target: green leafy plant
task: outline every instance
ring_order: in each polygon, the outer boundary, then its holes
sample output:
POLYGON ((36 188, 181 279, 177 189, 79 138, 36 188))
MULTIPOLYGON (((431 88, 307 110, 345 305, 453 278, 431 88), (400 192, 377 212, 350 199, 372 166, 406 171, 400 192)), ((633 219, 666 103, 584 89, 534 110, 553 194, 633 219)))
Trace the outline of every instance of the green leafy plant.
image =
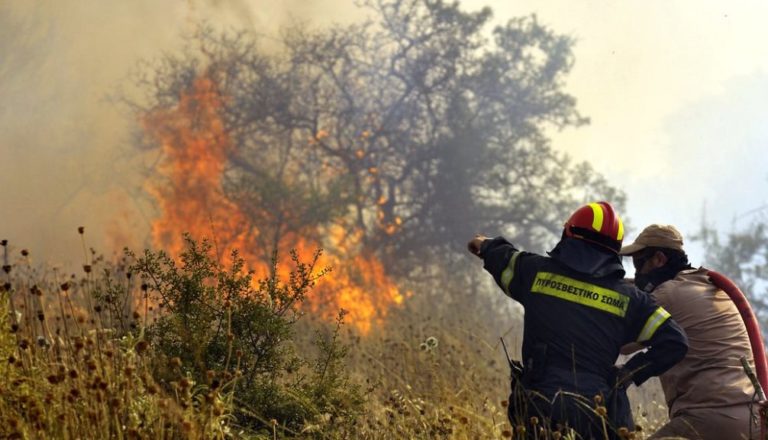
POLYGON ((288 435, 342 429, 345 419, 350 419, 362 402, 359 392, 344 376, 343 361, 346 351, 337 338, 344 314, 341 313, 330 336, 317 338, 315 359, 297 353, 292 342, 294 325, 301 315, 298 307, 319 278, 325 275, 330 269, 314 270, 320 251, 308 262, 301 262, 296 253, 292 253, 293 268, 285 280, 280 279, 275 254, 268 277, 256 282, 237 252, 231 253, 231 263, 226 267, 213 257, 212 246, 207 240, 199 243, 187 236, 185 249, 179 257, 179 263, 163 252, 146 251, 140 256, 131 255, 135 260, 131 270, 144 281, 148 301, 156 302, 162 313, 146 330, 146 338, 159 355, 155 363, 154 374, 162 382, 168 382, 178 368, 194 385, 191 391, 203 394, 211 390, 224 390, 233 394, 238 424, 265 433, 288 435))

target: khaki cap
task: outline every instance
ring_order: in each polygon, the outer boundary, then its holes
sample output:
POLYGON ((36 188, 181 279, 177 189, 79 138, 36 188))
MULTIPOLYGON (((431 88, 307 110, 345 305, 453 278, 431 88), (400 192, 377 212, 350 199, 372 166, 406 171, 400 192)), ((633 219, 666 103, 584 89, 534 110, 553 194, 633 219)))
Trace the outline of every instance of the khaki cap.
POLYGON ((631 255, 647 247, 655 247, 672 249, 674 250, 683 251, 683 238, 680 232, 674 226, 666 225, 653 224, 648 226, 640 233, 632 244, 622 247, 619 253, 621 255, 631 255))

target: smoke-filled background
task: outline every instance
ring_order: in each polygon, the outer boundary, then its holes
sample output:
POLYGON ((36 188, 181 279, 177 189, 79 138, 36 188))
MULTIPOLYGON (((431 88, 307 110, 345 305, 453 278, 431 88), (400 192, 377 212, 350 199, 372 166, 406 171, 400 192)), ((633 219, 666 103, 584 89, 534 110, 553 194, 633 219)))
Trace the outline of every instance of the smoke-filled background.
MULTIPOLYGON (((70 259, 79 239, 72 231, 82 224, 92 231, 91 244, 106 253, 122 247, 144 245, 153 212, 141 197, 144 166, 136 161, 136 151, 132 147, 136 118, 122 102, 125 98, 141 101, 141 92, 133 89, 142 63, 155 61, 165 52, 180 50, 187 38, 206 22, 223 29, 246 27, 265 34, 275 34, 282 23, 314 19, 325 21, 346 17, 330 2, 205 2, 193 1, 163 2, 54 2, 3 1, 0 5, 0 159, 3 166, 0 201, 4 213, 1 226, 3 236, 19 247, 26 247, 37 257, 60 263, 70 259)), ((350 4, 341 8, 354 11, 350 4)))
MULTIPOLYGON (((684 1, 658 3, 464 0, 459 11, 441 1, 219 0, 102 2, 0 0, 0 239, 9 240, 4 266, 12 267, 5 290, 67 292, 61 271, 37 281, 28 263, 52 262, 91 277, 91 264, 109 266, 83 247, 118 256, 123 246, 182 251, 181 232, 214 236, 217 262, 225 249, 238 248, 257 277, 267 276, 272 247, 280 249, 283 280, 290 247, 306 262, 318 246, 327 249, 317 267, 334 266, 300 309, 311 318, 348 309, 350 377, 367 387, 369 417, 357 428, 376 436, 385 422, 395 438, 411 438, 428 426, 448 436, 453 428, 480 438, 504 433, 505 360, 497 337, 505 336, 512 356, 519 356, 520 318, 463 247, 473 233, 504 234, 526 249, 541 253, 555 243, 565 216, 582 203, 606 196, 630 222, 629 240, 647 223, 673 223, 683 231, 694 266, 705 262, 734 278, 751 296, 760 317, 765 318, 768 188, 768 131, 761 117, 768 93, 765 5, 754 1, 723 5, 684 1), (84 246, 77 227, 85 226, 84 246)), ((644 426, 663 424, 667 411, 653 386, 639 389, 644 426)), ((271 407, 256 418, 239 413, 241 426, 273 430, 271 407)), ((305 429, 330 420, 275 417, 282 429, 305 429)), ((144 295, 144 311, 120 309, 115 316, 148 322, 151 309, 144 295)), ((158 287, 132 284, 120 262, 114 272, 129 293, 158 287)), ((299 340, 333 319, 303 324, 299 340)), ((193 351, 172 346, 164 355, 185 357, 193 351)), ((162 270, 148 264, 135 280, 162 270)), ((241 328, 246 347, 256 330, 241 328)), ((154 348, 161 352, 164 332, 161 327, 154 348)), ((339 399, 353 407, 357 398, 339 399)))
MULTIPOLYGON (((463 1, 466 10, 492 6, 496 22, 535 12, 542 23, 575 38, 575 66, 567 78, 566 90, 577 98, 579 111, 590 119, 590 124, 551 133, 554 147, 589 162, 629 196, 626 214, 636 228, 653 221, 677 224, 687 235, 698 230, 702 218, 724 231, 766 204, 768 158, 764 145, 768 137, 761 111, 768 95, 764 18, 767 6, 759 2, 741 2, 729 5, 679 1, 655 5, 592 1, 575 4, 566 1, 506 2, 463 1)), ((0 173, 3 237, 49 260, 69 260, 77 226, 88 226, 92 243, 99 247, 147 244, 136 231, 146 227, 154 212, 139 197, 141 180, 131 144, 132 115, 115 97, 139 98, 131 77, 141 66, 183 46, 183 38, 205 22, 221 29, 246 28, 265 35, 275 35, 283 25, 300 21, 321 25, 334 21, 345 23, 365 16, 351 1, 298 1, 54 2, 5 0, 0 6, 0 173)), ((704 258, 699 247, 692 247, 694 263, 704 258)))

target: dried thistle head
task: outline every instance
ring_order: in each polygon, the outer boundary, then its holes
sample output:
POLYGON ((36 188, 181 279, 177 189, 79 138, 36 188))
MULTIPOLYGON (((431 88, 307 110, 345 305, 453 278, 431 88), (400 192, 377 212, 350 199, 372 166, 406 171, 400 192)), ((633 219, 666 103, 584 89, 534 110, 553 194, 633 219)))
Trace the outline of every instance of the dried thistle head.
POLYGON ((141 355, 144 354, 147 350, 149 345, 147 341, 143 339, 136 344, 136 352, 141 355))

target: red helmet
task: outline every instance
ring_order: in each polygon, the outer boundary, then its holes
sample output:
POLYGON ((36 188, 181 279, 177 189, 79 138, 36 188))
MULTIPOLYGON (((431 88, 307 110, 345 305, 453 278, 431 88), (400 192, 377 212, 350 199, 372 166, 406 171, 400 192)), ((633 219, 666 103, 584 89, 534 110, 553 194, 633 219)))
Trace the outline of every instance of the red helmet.
POLYGON ((611 205, 607 202, 597 202, 583 206, 576 210, 566 222, 564 226, 564 233, 566 236, 585 240, 600 245, 609 249, 614 252, 618 253, 621 248, 624 232, 623 223, 611 205))

